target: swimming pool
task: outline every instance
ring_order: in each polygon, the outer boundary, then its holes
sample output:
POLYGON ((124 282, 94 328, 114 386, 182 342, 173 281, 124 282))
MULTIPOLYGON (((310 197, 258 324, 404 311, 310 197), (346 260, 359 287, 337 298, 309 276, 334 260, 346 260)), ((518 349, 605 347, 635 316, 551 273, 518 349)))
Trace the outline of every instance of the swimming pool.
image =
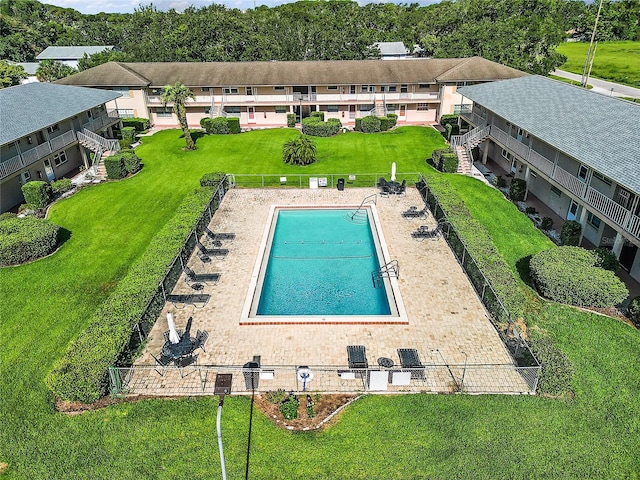
POLYGON ((319 321, 350 321, 376 318, 380 320, 399 316, 396 300, 391 283, 397 280, 385 278, 375 283, 372 274, 386 263, 372 208, 367 206, 352 218, 354 208, 307 208, 273 207, 263 241, 264 249, 258 259, 254 273, 255 279, 249 292, 250 302, 248 317, 254 320, 264 320, 270 323, 289 322, 295 317, 305 323, 319 321))

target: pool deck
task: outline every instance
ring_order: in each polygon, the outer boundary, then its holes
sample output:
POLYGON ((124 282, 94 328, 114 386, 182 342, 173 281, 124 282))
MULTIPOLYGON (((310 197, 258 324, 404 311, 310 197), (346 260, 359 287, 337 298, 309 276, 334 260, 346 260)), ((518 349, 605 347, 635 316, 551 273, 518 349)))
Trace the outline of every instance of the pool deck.
MULTIPOLYGON (((486 315, 484 308, 444 239, 415 241, 410 234, 421 225, 435 226, 433 217, 406 219, 400 215, 412 205, 422 209, 423 203, 417 189, 409 187, 405 196, 377 197, 376 208, 390 258, 398 260, 400 267, 399 285, 408 322, 402 325, 369 324, 277 325, 241 325, 241 317, 271 205, 358 205, 366 196, 379 192, 372 188, 353 188, 342 191, 331 189, 232 189, 226 194, 210 225, 213 232, 234 232, 235 240, 223 242, 223 247, 231 250, 225 258, 211 257, 211 263, 202 263, 194 254, 188 264, 198 273, 222 273, 220 281, 199 292, 212 295, 205 308, 186 307, 180 310, 167 303, 149 336, 146 348, 136 365, 154 365, 152 354, 158 355, 164 342, 163 332, 168 329, 166 314, 172 312, 178 329, 184 328, 188 317, 193 316, 192 336, 196 329, 207 330, 210 336, 204 352, 199 352, 198 365, 243 365, 259 354, 262 365, 279 366, 312 365, 347 366, 347 345, 365 345, 370 366, 375 366, 377 357, 389 357, 399 364, 397 348, 417 348, 423 364, 464 364, 466 355, 468 364, 512 364, 512 359, 486 315)), ((180 294, 194 293, 181 276, 173 293, 180 294)), ((164 377, 154 374, 160 380, 156 387, 166 394, 172 393, 164 377)))

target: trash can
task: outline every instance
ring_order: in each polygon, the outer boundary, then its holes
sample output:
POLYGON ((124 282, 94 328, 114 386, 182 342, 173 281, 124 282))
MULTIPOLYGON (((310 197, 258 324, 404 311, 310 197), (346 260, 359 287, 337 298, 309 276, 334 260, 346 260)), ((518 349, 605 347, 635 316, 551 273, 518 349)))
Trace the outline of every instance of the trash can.
POLYGON ((337 188, 339 191, 343 191, 344 189, 345 183, 345 179, 343 178, 338 178, 337 183, 337 188))
POLYGON ((259 371, 260 365, 256 362, 251 361, 243 364, 243 375, 244 377, 246 390, 253 390, 257 388, 259 383, 259 371))

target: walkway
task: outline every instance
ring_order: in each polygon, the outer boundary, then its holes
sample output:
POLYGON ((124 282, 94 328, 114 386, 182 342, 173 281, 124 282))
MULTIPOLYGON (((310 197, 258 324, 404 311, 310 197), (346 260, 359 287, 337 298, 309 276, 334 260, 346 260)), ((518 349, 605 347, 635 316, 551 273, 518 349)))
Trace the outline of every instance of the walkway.
MULTIPOLYGON (((593 86, 591 91, 609 96, 621 97, 640 98, 640 89, 591 77, 589 77, 588 83, 593 86)), ((580 82, 582 81, 582 75, 572 73, 560 70, 555 70, 552 74, 560 77, 580 82)))

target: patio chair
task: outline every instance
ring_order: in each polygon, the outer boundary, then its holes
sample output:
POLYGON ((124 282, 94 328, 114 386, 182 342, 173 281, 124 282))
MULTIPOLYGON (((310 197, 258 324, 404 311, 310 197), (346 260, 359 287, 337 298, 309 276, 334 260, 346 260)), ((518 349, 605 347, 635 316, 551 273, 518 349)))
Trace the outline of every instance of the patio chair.
POLYGON ((401 213, 401 216, 406 219, 419 218, 421 218, 426 215, 427 211, 426 207, 421 210, 420 210, 415 206, 411 206, 410 208, 401 213))
POLYGON ((163 354, 159 357, 159 358, 152 354, 151 355, 154 359, 156 363, 156 367, 155 370, 159 375, 163 376, 168 366, 171 362, 173 359, 170 357, 163 354))
POLYGON ((394 193, 397 195, 402 195, 402 196, 406 195, 406 179, 404 179, 397 188, 396 188, 394 193))
POLYGON ((176 368, 177 366, 182 379, 183 378, 197 369, 195 367, 189 372, 185 374, 185 368, 193 365, 197 365, 197 361, 198 355, 191 354, 186 356, 175 359, 174 362, 176 368))
POLYGON ((197 330, 197 331, 194 344, 194 350, 198 348, 201 348, 203 352, 206 352, 205 347, 205 345, 209 337, 209 333, 205 330, 197 330))
POLYGON ((209 256, 224 257, 229 253, 229 249, 217 248, 208 248, 198 241, 196 241, 196 246, 198 250, 197 255, 202 258, 204 256, 209 256))
POLYGON ((424 241, 425 239, 436 240, 440 239, 442 235, 442 225, 439 223, 437 226, 430 230, 428 226, 421 226, 415 231, 411 233, 412 238, 418 241, 424 241))
POLYGON ((368 368, 368 362, 366 356, 366 350, 364 346, 358 345, 351 345, 347 346, 348 360, 349 368, 360 369, 364 369, 368 368))
POLYGON ((185 282, 190 285, 194 283, 211 283, 216 284, 219 280, 222 275, 218 273, 206 274, 197 274, 187 266, 184 267, 185 277, 185 282))
POLYGON ((424 366, 421 362, 419 358, 418 352, 416 349, 398 348, 397 351, 400 361, 402 368, 411 371, 411 379, 424 379, 424 366))

